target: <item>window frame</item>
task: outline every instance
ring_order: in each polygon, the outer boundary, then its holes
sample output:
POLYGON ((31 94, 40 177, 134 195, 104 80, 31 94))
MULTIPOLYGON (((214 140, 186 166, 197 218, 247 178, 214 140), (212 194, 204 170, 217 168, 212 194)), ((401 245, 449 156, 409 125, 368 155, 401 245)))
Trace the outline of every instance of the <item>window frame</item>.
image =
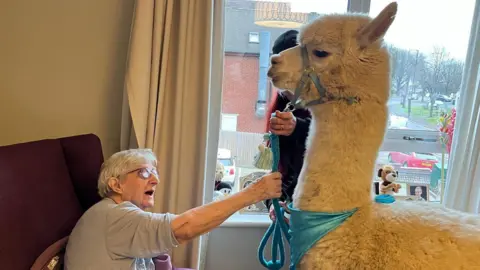
MULTIPOLYGON (((214 169, 207 169, 216 167, 216 155, 218 147, 219 135, 221 129, 222 115, 221 108, 223 84, 224 39, 225 35, 224 33, 225 11, 218 11, 217 7, 214 17, 212 48, 213 52, 221 50, 221 54, 212 53, 212 70, 220 70, 220 72, 212 72, 210 97, 209 124, 208 133, 212 133, 215 135, 210 135, 207 144, 207 166, 206 181, 204 193, 204 203, 211 202, 213 194, 211 181, 207 181, 213 176, 214 169)), ((434 130, 391 129, 387 129, 385 135, 383 143, 378 152, 385 151, 419 152, 442 153, 442 148, 439 139, 439 132, 434 130), (416 140, 408 140, 409 137, 418 139, 416 140)), ((227 227, 263 227, 268 226, 271 222, 267 215, 260 214, 236 213, 220 226, 227 227)), ((348 0, 347 8, 346 12, 352 12, 369 13, 370 9, 371 0, 348 0)), ((214 2, 221 2, 222 9, 224 7, 223 0, 214 2)))

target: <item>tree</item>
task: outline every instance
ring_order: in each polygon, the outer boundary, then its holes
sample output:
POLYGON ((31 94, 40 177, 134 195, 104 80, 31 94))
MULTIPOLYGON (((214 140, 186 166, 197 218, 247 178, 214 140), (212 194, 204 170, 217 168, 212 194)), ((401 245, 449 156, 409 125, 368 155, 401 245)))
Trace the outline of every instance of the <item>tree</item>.
POLYGON ((399 48, 393 46, 389 46, 389 50, 391 57, 391 62, 392 90, 394 90, 397 95, 402 91, 407 84, 409 75, 408 68, 408 52, 399 48))
POLYGON ((388 48, 391 56, 392 90, 394 90, 397 95, 402 95, 402 106, 405 106, 406 99, 411 89, 410 85, 413 79, 415 81, 415 75, 418 75, 418 68, 424 58, 421 58, 418 51, 415 52, 398 48, 394 46, 390 45, 388 48))
POLYGON ((452 93, 456 93, 459 90, 462 78, 463 72, 463 63, 457 60, 453 59, 449 59, 445 61, 441 71, 442 80, 443 84, 443 94, 448 95, 452 93))
POLYGON ((457 92, 461 84, 463 69, 463 63, 451 57, 444 47, 434 47, 431 54, 426 55, 417 50, 406 50, 390 45, 388 49, 391 56, 391 89, 398 95, 402 96, 401 105, 405 107, 406 100, 411 92, 421 88, 421 103, 428 94, 429 98, 430 117, 433 117, 433 109, 438 95, 447 95, 457 92))
POLYGON ((423 104, 427 91, 424 89, 423 84, 423 75, 424 75, 427 68, 428 63, 427 60, 427 56, 424 54, 419 52, 418 57, 420 58, 419 59, 416 71, 416 76, 414 76, 413 83, 415 84, 416 88, 417 89, 421 89, 420 95, 421 97, 421 101, 423 104))
POLYGON ((442 47, 434 47, 433 51, 425 63, 427 63, 422 70, 421 79, 420 83, 424 92, 429 93, 430 99, 430 117, 433 117, 433 109, 437 95, 449 95, 458 91, 461 83, 463 71, 463 62, 457 60, 450 57, 449 53, 442 47))
POLYGON ((445 60, 448 59, 448 52, 443 48, 435 47, 422 70, 421 75, 421 79, 420 83, 424 92, 429 94, 430 102, 430 117, 433 117, 433 109, 435 102, 436 98, 442 87, 442 81, 444 72, 444 68, 445 60))

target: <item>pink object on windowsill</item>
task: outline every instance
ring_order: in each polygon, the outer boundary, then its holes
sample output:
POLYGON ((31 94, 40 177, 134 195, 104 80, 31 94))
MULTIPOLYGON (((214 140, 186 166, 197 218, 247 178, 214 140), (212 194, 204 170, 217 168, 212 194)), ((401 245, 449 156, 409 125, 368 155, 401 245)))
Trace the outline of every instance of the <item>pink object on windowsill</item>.
POLYGON ((152 259, 155 265, 155 270, 193 270, 195 269, 185 268, 177 268, 172 266, 171 259, 169 255, 168 254, 164 254, 152 259))
POLYGON ((161 255, 155 258, 153 258, 153 261, 155 265, 155 269, 158 270, 172 270, 173 268, 171 262, 170 256, 166 254, 162 255, 161 255))

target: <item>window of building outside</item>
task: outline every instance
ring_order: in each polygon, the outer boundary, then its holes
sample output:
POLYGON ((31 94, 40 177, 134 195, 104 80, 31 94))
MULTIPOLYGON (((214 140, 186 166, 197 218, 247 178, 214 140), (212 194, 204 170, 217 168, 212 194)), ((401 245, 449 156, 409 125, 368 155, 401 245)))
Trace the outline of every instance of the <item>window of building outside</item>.
POLYGON ((238 115, 234 114, 222 114, 221 121, 221 130, 224 131, 233 131, 233 132, 237 131, 237 123, 238 115))
MULTIPOLYGON (((448 169, 449 143, 442 138, 451 139, 448 134, 455 122, 451 121, 442 129, 442 119, 453 119, 460 87, 474 8, 474 0, 455 1, 449 0, 398 0, 398 12, 395 20, 384 40, 391 54, 391 97, 388 103, 390 116, 383 146, 378 154, 375 171, 385 164, 391 164, 400 172, 398 181, 402 186, 397 197, 440 202, 442 193, 442 175, 446 176, 448 169)), ((267 172, 253 167, 254 157, 258 150, 258 145, 262 143, 268 119, 268 110, 278 90, 273 87, 266 76, 273 43, 279 35, 290 29, 300 30, 301 26, 324 14, 351 11, 355 12, 368 11, 371 16, 376 16, 391 0, 385 0, 326 0, 322 1, 298 0, 265 1, 241 0, 225 0, 224 67, 222 98, 222 115, 236 115, 236 130, 222 128, 220 132, 219 147, 224 154, 226 148, 232 161, 225 169, 224 180, 232 185, 231 193, 237 192, 267 172), (259 43, 249 42, 252 33, 258 33, 259 43)), ((244 209, 240 214, 267 213, 267 209, 262 202, 244 209)), ((379 181, 374 172, 372 187, 379 181)), ((214 192, 214 197, 229 196, 214 192)))

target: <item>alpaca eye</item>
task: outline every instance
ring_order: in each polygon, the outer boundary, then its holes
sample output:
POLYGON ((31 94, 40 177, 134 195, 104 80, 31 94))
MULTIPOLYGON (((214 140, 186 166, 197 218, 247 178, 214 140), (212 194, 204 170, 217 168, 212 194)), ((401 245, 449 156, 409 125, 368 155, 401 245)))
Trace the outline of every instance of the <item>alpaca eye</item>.
POLYGON ((320 58, 323 58, 328 56, 329 54, 328 52, 319 50, 315 50, 314 49, 313 54, 316 56, 320 58))

